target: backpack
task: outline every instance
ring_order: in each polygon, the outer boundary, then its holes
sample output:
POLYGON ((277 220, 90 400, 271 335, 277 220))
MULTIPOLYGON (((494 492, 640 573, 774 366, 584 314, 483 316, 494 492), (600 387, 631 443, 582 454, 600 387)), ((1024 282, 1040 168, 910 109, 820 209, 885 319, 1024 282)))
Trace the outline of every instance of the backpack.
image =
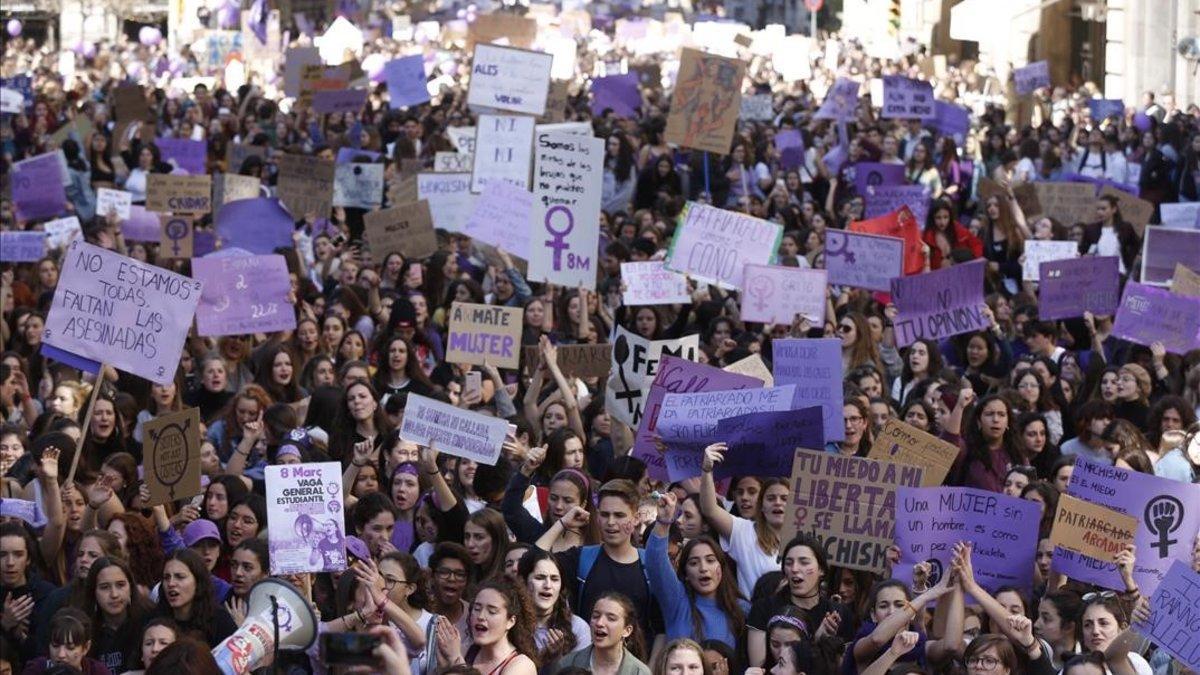
MULTIPOLYGON (((577 594, 576 607, 582 607, 585 586, 587 579, 595 564, 602 549, 602 545, 589 545, 581 547, 577 573, 577 594)), ((639 562, 642 567, 643 575, 649 589, 650 585, 645 559, 645 549, 637 548, 639 562)))

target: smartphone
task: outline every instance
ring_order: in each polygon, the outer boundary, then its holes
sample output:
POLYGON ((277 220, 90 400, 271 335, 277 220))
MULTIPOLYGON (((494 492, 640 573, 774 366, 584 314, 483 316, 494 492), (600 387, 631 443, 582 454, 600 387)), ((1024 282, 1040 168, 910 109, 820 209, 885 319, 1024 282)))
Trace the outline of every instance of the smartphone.
POLYGON ((482 374, 476 370, 466 373, 463 394, 463 398, 472 398, 472 392, 481 396, 481 384, 482 374))
POLYGON ((191 499, 190 505, 194 507, 200 508, 203 502, 205 494, 206 493, 202 492, 191 499))
POLYGON ((348 632, 341 633, 323 633, 320 637, 320 655, 322 662, 328 666, 343 665, 359 665, 370 666, 377 665, 377 658, 372 654, 381 641, 379 637, 360 633, 348 632))

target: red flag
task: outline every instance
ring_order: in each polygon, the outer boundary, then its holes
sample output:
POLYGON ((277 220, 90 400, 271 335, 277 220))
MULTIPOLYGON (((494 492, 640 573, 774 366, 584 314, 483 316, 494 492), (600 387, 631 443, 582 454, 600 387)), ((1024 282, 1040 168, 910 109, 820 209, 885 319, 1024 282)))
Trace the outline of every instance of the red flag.
POLYGON ((888 214, 867 220, 852 222, 848 227, 848 231, 881 235, 903 239, 905 241, 903 270, 905 275, 921 274, 925 268, 924 243, 921 238, 920 227, 907 206, 901 206, 901 208, 888 214))

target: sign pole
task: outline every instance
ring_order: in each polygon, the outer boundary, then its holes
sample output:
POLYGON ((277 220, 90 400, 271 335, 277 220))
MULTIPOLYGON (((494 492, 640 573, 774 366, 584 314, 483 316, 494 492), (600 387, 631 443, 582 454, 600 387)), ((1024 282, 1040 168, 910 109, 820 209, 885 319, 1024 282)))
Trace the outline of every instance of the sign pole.
POLYGON ((103 384, 107 365, 101 364, 89 399, 84 418, 79 439, 76 443, 76 450, 64 485, 73 482, 78 464, 89 429, 94 408, 100 389, 103 384))

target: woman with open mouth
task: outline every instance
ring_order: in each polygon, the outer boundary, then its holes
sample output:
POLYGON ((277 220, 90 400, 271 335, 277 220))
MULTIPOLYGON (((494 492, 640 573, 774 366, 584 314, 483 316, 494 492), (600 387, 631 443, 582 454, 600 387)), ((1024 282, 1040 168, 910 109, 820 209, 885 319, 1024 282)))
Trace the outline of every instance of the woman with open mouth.
POLYGON ((579 668, 589 670, 595 675, 650 675, 650 669, 641 659, 646 654, 646 647, 635 607, 628 597, 618 592, 611 591, 601 594, 594 604, 589 624, 591 644, 576 651, 559 660, 550 671, 555 672, 570 668, 579 668))
POLYGON ((525 584, 532 600, 537 622, 534 633, 540 663, 553 663, 563 656, 591 643, 588 623, 572 612, 566 597, 563 593, 563 577, 558 561, 552 554, 534 547, 526 550, 517 565, 517 576, 520 582, 525 584))
POLYGON ((237 626, 227 610, 216 603, 212 589, 212 583, 203 561, 198 554, 189 549, 180 549, 171 554, 164 565, 163 578, 158 597, 157 614, 171 617, 180 625, 180 634, 191 634, 205 642, 212 648, 237 630, 237 626))
POLYGON ((462 652, 463 638, 448 620, 439 617, 437 628, 440 664, 443 668, 456 665, 469 665, 483 675, 537 675, 537 650, 533 636, 534 614, 531 602, 522 588, 500 581, 492 581, 480 585, 471 607, 468 626, 471 645, 464 656, 462 652))

